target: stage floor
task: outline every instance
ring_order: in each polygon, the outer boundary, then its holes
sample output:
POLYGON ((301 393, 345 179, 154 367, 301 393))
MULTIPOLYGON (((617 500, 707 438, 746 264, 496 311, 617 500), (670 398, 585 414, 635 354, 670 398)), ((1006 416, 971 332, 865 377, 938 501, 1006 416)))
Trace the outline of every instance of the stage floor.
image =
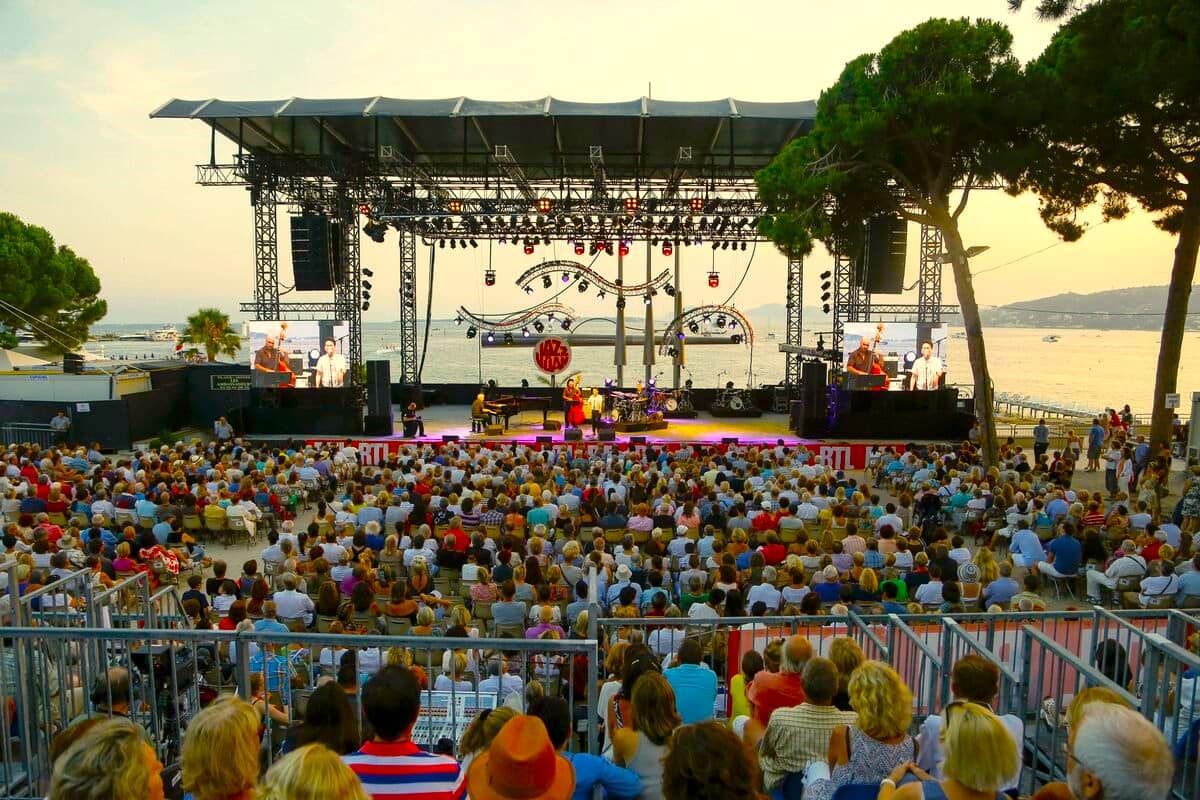
MULTIPOLYGON (((788 415, 767 413, 757 418, 714 418, 707 412, 701 412, 695 419, 670 419, 667 429, 635 433, 616 433, 616 442, 628 442, 631 436, 643 436, 648 442, 719 443, 723 437, 737 437, 740 443, 774 444, 781 438, 790 444, 801 441, 788 428, 788 415)), ((532 441, 539 435, 552 435, 555 441, 563 441, 563 430, 551 432, 543 431, 541 411, 527 411, 511 418, 508 431, 494 437, 471 432, 470 406, 432 406, 420 412, 425 424, 425 440, 441 441, 443 436, 455 435, 463 439, 501 441, 532 441)), ((395 424, 393 438, 402 438, 401 407, 395 406, 394 411, 395 424)), ((596 441, 589 423, 582 427, 585 441, 596 441)), ((550 419, 562 420, 562 414, 551 411, 550 419)))

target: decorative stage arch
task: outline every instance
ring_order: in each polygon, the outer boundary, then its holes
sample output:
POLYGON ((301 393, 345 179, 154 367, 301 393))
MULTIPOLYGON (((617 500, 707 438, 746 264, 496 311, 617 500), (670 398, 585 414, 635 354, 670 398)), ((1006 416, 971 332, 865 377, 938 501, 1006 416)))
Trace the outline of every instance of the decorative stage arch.
MULTIPOLYGON (((579 262, 564 259, 543 262, 527 270, 516 279, 515 283, 530 294, 533 290, 533 281, 542 278, 551 278, 550 288, 560 283, 569 283, 573 282, 582 287, 579 291, 586 291, 589 286, 594 286, 598 291, 618 297, 629 297, 642 296, 649 292, 655 293, 669 284, 670 270, 664 270, 648 282, 618 285, 591 268, 579 262), (569 279, 562 281, 564 275, 569 279)), ((668 290, 666 294, 673 294, 673 290, 668 290)))
POLYGON ((664 330, 658 351, 660 355, 671 355, 670 351, 675 348, 682 332, 685 342, 688 335, 702 336, 699 330, 701 326, 712 325, 718 328, 717 332, 733 336, 740 336, 743 344, 749 348, 753 346, 754 334, 752 325, 747 317, 734 307, 722 305, 705 305, 688 309, 669 323, 664 330))
POLYGON ((564 330, 569 330, 572 322, 579 318, 573 308, 557 302, 543 303, 533 308, 497 319, 477 314, 460 305, 458 311, 459 319, 455 321, 460 324, 464 322, 482 332, 514 332, 535 324, 544 316, 552 323, 556 322, 564 330))

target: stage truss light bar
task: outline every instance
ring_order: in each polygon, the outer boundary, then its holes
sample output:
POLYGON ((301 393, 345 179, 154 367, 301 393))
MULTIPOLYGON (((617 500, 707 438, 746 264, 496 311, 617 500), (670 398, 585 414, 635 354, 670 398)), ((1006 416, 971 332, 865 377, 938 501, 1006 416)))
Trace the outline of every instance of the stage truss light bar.
POLYGON ((553 274, 561 272, 570 281, 573 274, 576 281, 588 283, 598 290, 620 297, 643 295, 664 288, 670 280, 670 271, 665 269, 648 282, 620 285, 580 262, 568 260, 555 260, 541 263, 529 269, 515 280, 516 285, 525 290, 540 278, 544 289, 554 285, 553 274))
POLYGON ((549 320, 560 317, 568 322, 579 317, 573 308, 557 302, 548 302, 519 313, 508 315, 486 315, 473 312, 461 305, 457 312, 471 327, 485 332, 502 333, 521 332, 531 326, 540 334, 544 328, 544 324, 540 318, 545 317, 549 320))
POLYGON ((719 305, 704 305, 688 309, 671 321, 663 331, 658 348, 659 355, 668 356, 670 348, 675 347, 676 342, 686 338, 685 329, 693 335, 706 336, 706 328, 702 327, 715 317, 718 322, 726 322, 728 327, 721 325, 722 330, 712 332, 716 334, 721 334, 741 328, 741 332, 730 334, 734 344, 739 343, 752 348, 755 336, 753 327, 749 319, 733 306, 719 305))

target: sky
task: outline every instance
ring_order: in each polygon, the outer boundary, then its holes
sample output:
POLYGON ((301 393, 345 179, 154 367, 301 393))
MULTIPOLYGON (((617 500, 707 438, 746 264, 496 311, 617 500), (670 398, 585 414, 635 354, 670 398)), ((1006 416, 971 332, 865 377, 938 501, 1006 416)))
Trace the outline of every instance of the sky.
MULTIPOLYGON (((178 322, 202 305, 232 312, 253 294, 252 212, 243 189, 196 186, 194 165, 208 159, 209 128, 196 120, 149 120, 149 113, 171 98, 251 99, 386 96, 410 98, 461 96, 497 101, 554 96, 575 101, 629 100, 649 94, 662 99, 813 100, 834 81, 847 60, 877 50, 899 32, 935 15, 1002 19, 1014 33, 1014 52, 1024 62, 1037 56, 1055 31, 1030 11, 1011 15, 1004 0, 893 0, 690 2, 478 2, 116 2, 0 0, 0 208, 41 226, 90 261, 100 278, 112 323, 178 322)), ((1090 230, 1079 243, 1060 246, 1038 218, 1036 200, 995 191, 974 193, 962 221, 965 244, 991 247, 973 262, 979 303, 991 306, 1053 294, 1168 283, 1174 242, 1143 213, 1090 230)), ((433 316, 446 318, 459 305, 492 314, 529 305, 512 280, 533 262, 516 248, 496 248, 491 258, 500 280, 485 291, 481 276, 489 255, 485 246, 464 255, 439 250, 433 316)), ((746 278, 733 302, 745 309, 783 300, 786 262, 770 245, 760 244, 755 253, 717 254, 722 289, 708 290, 705 279, 714 257, 710 248, 683 250, 684 290, 688 304, 723 301, 745 271, 746 278)), ((363 238, 362 262, 376 273, 367 323, 397 320, 398 255, 393 235, 381 246, 363 238)), ((818 305, 818 276, 831 262, 820 248, 807 260, 806 305, 818 305)), ((281 217, 280 274, 290 284, 285 217, 281 217)), ((575 305, 581 314, 612 313, 591 295, 575 305)), ((911 227, 908 284, 916 280, 916 229, 911 227)), ((945 302, 954 302, 953 279, 947 270, 945 302)), ((234 148, 219 140, 218 161, 234 148)), ((632 262, 644 266, 644 252, 634 248, 632 262)))

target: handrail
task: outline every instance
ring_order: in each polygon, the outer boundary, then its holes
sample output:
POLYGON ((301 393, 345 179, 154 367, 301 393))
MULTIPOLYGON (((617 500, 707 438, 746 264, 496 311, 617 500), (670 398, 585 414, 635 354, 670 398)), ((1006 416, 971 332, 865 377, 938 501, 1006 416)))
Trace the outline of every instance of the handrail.
POLYGON ((882 655, 882 660, 890 661, 891 655, 891 649, 878 634, 871 630, 864 618, 853 611, 849 611, 849 620, 851 625, 862 633, 863 636, 871 641, 882 655))

